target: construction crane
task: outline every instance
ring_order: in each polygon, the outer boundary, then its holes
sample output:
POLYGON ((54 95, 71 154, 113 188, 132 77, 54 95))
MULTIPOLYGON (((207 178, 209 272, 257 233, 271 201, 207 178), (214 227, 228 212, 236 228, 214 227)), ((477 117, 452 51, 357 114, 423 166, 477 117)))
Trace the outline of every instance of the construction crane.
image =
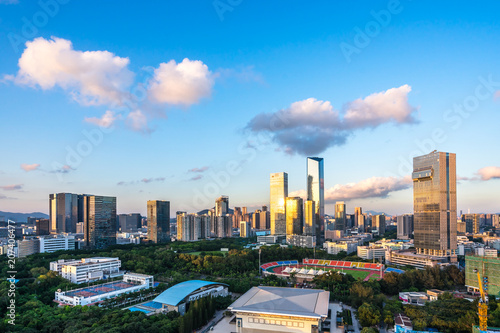
POLYGON ((488 301, 485 295, 485 290, 487 292, 488 278, 484 276, 482 281, 478 269, 474 269, 474 273, 477 273, 477 276, 480 292, 481 297, 478 303, 479 328, 481 332, 487 332, 487 321, 488 301))

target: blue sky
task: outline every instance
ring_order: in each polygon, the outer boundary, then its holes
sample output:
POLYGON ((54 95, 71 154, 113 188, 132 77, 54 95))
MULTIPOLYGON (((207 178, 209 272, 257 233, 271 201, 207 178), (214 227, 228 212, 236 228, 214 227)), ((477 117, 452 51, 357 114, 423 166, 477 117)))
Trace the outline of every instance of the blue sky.
POLYGON ((458 208, 475 212, 498 212, 500 157, 495 151, 500 138, 498 129, 500 98, 500 29, 497 17, 500 5, 494 1, 479 5, 450 2, 378 1, 347 3, 336 1, 303 2, 207 1, 157 1, 145 3, 81 1, 39 2, 0 0, 0 78, 0 106, 3 154, 0 164, 0 210, 26 212, 37 211, 48 212, 48 194, 57 191, 117 196, 119 213, 145 212, 147 199, 171 200, 172 214, 177 210, 195 211, 212 206, 218 195, 230 196, 230 205, 255 207, 269 203, 269 173, 285 171, 289 174, 289 191, 300 195, 305 188, 305 156, 316 155, 325 158, 326 213, 332 213, 334 200, 346 200, 348 213, 356 207, 395 214, 412 212, 412 189, 408 179, 411 157, 435 149, 457 153, 458 208), (269 122, 280 113, 288 126, 285 130, 268 128, 269 122), (81 60, 86 51, 99 51, 83 66, 81 60), (84 150, 77 159, 71 151, 84 150), (95 135, 92 143, 84 133, 95 135))

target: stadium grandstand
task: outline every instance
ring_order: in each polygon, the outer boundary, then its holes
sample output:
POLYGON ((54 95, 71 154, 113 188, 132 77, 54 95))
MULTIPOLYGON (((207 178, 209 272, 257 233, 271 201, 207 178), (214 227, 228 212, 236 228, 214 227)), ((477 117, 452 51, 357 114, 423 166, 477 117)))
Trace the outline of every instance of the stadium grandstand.
POLYGON ((373 263, 357 262, 330 260, 313 259, 303 259, 301 264, 296 260, 275 261, 261 265, 262 273, 265 275, 276 275, 282 277, 288 277, 291 273, 295 273, 295 277, 301 280, 312 280, 315 276, 320 275, 332 270, 339 271, 343 273, 361 277, 365 280, 372 278, 382 278, 384 273, 384 265, 379 263, 373 263), (353 273, 355 272, 363 272, 361 273, 353 273))

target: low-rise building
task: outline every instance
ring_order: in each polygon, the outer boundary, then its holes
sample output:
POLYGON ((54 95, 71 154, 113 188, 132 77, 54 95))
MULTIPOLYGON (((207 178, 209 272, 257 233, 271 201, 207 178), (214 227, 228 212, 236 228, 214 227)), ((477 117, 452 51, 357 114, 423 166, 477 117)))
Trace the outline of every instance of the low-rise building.
POLYGON ((412 266, 418 269, 423 269, 427 266, 431 267, 445 265, 451 264, 450 263, 447 257, 441 257, 421 254, 417 254, 414 249, 402 250, 395 250, 387 249, 386 254, 386 264, 390 265, 403 266, 412 266))
POLYGON ((355 252, 359 244, 360 243, 356 240, 340 240, 336 241, 328 241, 324 242, 323 246, 326 250, 328 254, 337 254, 343 251, 347 253, 348 254, 355 252))
POLYGON ((90 282, 102 279, 117 277, 124 274, 120 271, 121 263, 120 258, 98 257, 94 257, 92 258, 85 258, 78 260, 61 260, 50 263, 50 269, 59 273, 64 278, 76 284, 90 282))
POLYGON ((228 296, 228 288, 227 284, 214 282, 198 280, 190 280, 175 285, 169 288, 156 297, 153 301, 162 305, 162 312, 176 311, 183 315, 186 310, 186 305, 191 302, 201 298, 211 296, 211 297, 224 296, 228 296))
POLYGON ((368 260, 376 259, 377 260, 382 260, 385 258, 386 254, 386 248, 379 246, 358 246, 357 249, 357 256, 363 259, 368 260))
POLYGON ((316 236, 304 235, 288 235, 287 234, 286 239, 287 244, 295 246, 310 248, 312 248, 316 247, 316 236))
POLYGON ((75 237, 70 235, 66 236, 62 235, 55 235, 51 236, 47 236, 39 237, 40 253, 45 253, 45 252, 49 253, 54 252, 60 250, 75 250, 75 237))
POLYGON ((235 329, 237 333, 300 332, 324 332, 323 325, 328 316, 329 296, 329 292, 324 290, 271 287, 262 286, 258 287, 254 287, 244 294, 227 308, 234 313, 236 318, 236 325, 235 329))

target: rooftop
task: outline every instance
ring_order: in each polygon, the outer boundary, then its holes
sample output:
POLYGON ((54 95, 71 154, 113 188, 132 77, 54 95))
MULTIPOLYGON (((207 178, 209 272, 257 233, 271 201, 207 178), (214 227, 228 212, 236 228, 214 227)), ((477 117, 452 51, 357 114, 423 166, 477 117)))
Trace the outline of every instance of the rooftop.
POLYGON ((188 296, 195 291, 201 288, 208 287, 212 285, 222 285, 227 286, 226 284, 214 282, 198 280, 192 280, 190 281, 186 281, 175 285, 169 288, 163 292, 152 301, 156 302, 175 306, 177 305, 188 296))
POLYGON ((278 315, 289 315, 314 318, 326 318, 328 314, 329 292, 322 290, 259 286, 251 289, 232 304, 228 309, 235 312, 262 313, 278 315))

